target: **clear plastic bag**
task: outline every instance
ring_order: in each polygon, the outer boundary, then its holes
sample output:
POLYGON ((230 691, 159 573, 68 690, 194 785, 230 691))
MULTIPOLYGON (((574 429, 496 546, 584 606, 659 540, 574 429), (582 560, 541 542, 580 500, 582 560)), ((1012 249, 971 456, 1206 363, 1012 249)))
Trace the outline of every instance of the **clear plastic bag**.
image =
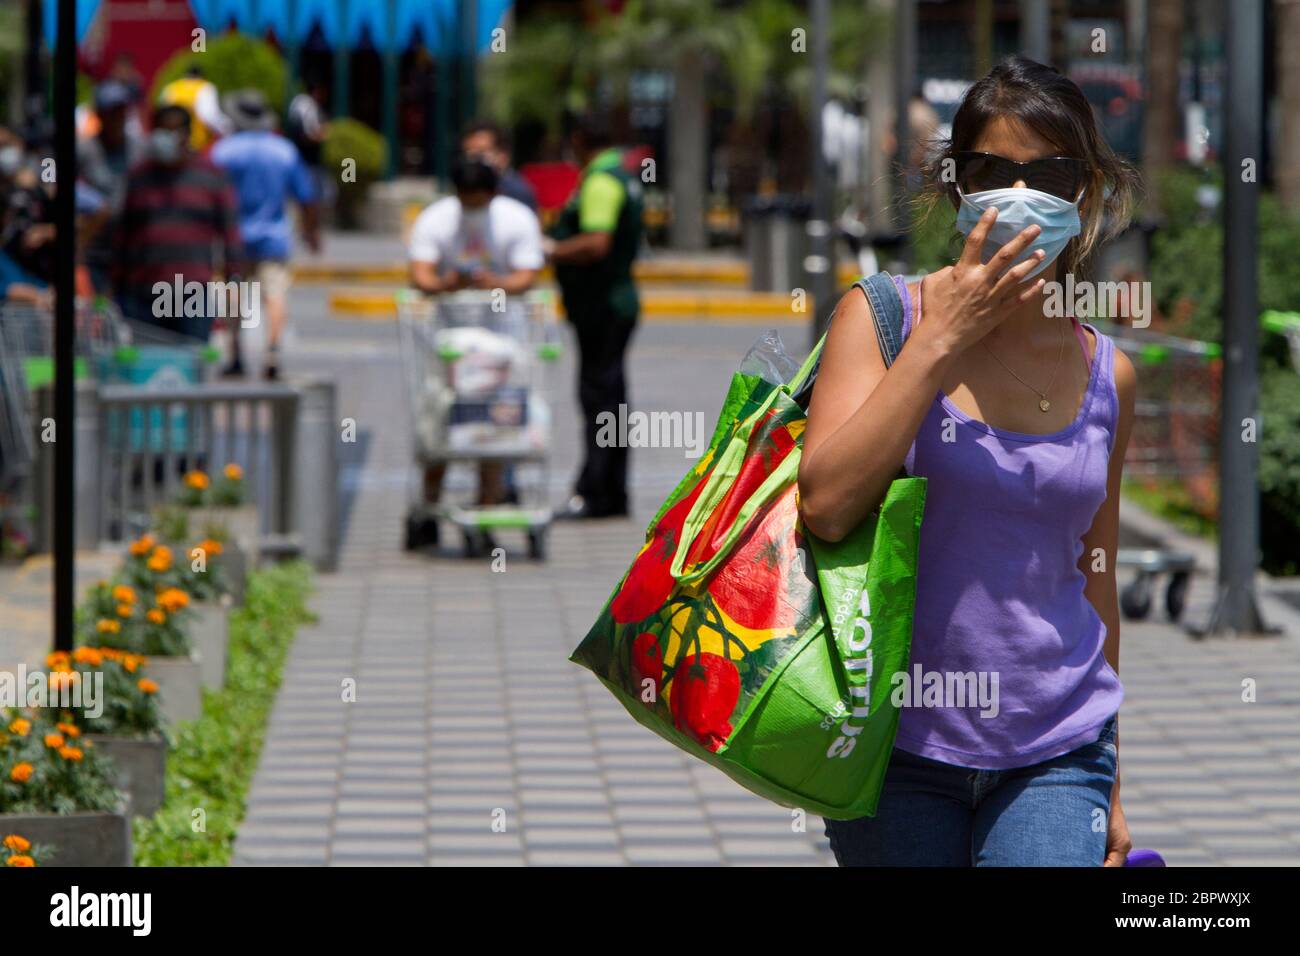
POLYGON ((790 381, 799 369, 801 362, 791 357, 788 353, 777 329, 773 328, 763 334, 747 352, 739 368, 740 374, 755 375, 774 385, 784 384, 790 381))

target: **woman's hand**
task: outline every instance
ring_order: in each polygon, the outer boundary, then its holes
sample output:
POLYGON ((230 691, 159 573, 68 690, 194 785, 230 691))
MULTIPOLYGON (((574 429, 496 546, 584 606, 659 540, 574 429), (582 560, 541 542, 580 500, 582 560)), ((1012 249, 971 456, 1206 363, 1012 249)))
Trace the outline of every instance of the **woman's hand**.
POLYGON ((1108 825, 1106 856, 1103 865, 1107 867, 1122 867, 1132 849, 1132 843, 1119 795, 1118 786, 1112 793, 1108 825))
POLYGON ((1000 249, 987 264, 981 263, 981 253, 989 231, 997 216, 997 209, 989 209, 968 235, 961 255, 956 264, 925 276, 923 288, 924 323, 919 324, 913 337, 924 337, 944 356, 959 354, 982 338, 1008 316, 1013 307, 1030 299, 1046 283, 1043 278, 1025 288, 1023 281, 1026 275, 1039 265, 1044 255, 1040 249, 1013 268, 1007 267, 1042 232, 1037 225, 1030 225, 1000 249))

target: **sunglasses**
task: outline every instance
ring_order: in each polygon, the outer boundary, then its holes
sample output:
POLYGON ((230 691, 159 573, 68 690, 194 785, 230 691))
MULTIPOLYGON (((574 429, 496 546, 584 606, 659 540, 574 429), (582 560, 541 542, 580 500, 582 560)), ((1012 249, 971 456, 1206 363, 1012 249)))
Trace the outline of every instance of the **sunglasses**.
POLYGON ((962 151, 955 154, 957 184, 963 193, 974 193, 1011 187, 1018 182, 1024 182, 1028 187, 1071 202, 1075 201, 1086 182, 1089 166, 1084 160, 1062 156, 1047 157, 1026 162, 1018 162, 992 153, 972 151, 962 151))

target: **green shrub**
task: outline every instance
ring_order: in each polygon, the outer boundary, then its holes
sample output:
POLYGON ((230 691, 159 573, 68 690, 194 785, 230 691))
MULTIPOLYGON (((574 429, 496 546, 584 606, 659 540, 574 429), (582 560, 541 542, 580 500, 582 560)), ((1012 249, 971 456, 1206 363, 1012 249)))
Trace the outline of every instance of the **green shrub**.
POLYGON ((365 124, 352 118, 340 118, 330 122, 328 136, 322 146, 322 160, 332 174, 337 174, 342 168, 343 161, 350 159, 355 162, 357 183, 369 183, 381 177, 386 173, 388 154, 387 142, 382 135, 365 124))
POLYGON ((244 606, 233 613, 226 685, 219 691, 205 691, 201 719, 180 725, 168 761, 165 803, 151 820, 135 820, 134 845, 136 866, 228 865, 239 826, 245 814, 245 798, 260 759, 267 722, 281 681, 285 660, 297 629, 312 619, 304 604, 312 586, 309 566, 298 562, 261 569, 250 577, 244 606), (196 829, 195 810, 203 810, 204 829, 196 829))
POLYGON ((198 66, 206 79, 213 83, 222 94, 249 88, 259 89, 278 113, 285 109, 288 84, 287 68, 283 58, 269 43, 238 33, 229 33, 208 40, 205 52, 181 51, 171 57, 157 72, 151 92, 151 102, 156 102, 163 87, 181 76, 192 66, 198 66))
POLYGON ((1290 367, 1272 366, 1261 371, 1259 448, 1260 456, 1259 478, 1261 542, 1264 570, 1277 575, 1294 575, 1300 573, 1300 374, 1290 367))

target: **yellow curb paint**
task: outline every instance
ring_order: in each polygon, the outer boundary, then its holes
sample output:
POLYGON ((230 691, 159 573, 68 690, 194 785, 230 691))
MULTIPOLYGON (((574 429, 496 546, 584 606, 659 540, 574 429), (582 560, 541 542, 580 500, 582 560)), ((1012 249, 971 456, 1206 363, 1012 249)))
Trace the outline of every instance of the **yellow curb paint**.
MULTIPOLYGON (((757 318, 776 322, 807 323, 811 316, 812 301, 808 300, 808 311, 796 312, 792 310, 789 297, 778 293, 761 293, 731 294, 719 296, 700 294, 649 293, 641 296, 641 318, 645 320, 662 320, 667 321, 696 318, 718 321, 751 321, 757 318)), ((358 290, 332 293, 328 300, 332 311, 342 317, 391 320, 396 315, 393 294, 358 290)))
MULTIPOLYGON (((659 263, 649 262, 634 266, 634 275, 638 282, 653 283, 711 284, 734 286, 746 286, 749 278, 749 269, 742 263, 730 264, 708 263, 659 263)), ((400 264, 367 266, 321 265, 306 263, 294 268, 294 281, 306 283, 341 282, 404 282, 407 275, 406 267, 400 264)), ((855 269, 841 267, 837 277, 841 285, 847 286, 859 277, 855 269)), ((548 267, 540 272, 543 279, 553 279, 553 271, 548 267)))

